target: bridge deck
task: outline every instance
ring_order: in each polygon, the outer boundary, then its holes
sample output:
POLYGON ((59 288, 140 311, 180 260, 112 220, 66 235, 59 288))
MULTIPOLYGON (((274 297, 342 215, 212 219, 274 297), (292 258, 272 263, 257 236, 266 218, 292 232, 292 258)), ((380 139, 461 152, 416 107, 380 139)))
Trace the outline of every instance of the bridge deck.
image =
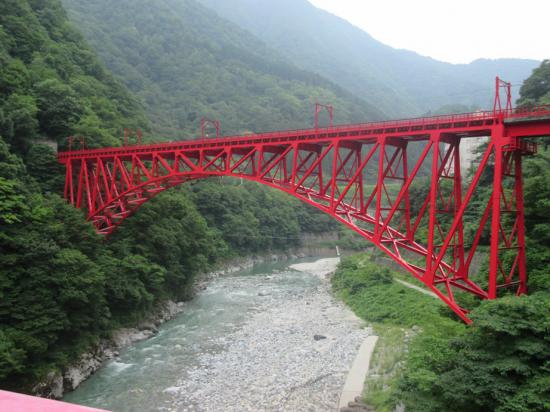
MULTIPOLYGON (((247 135, 230 136, 206 140, 200 139, 172 142, 111 148, 80 150, 60 153, 58 157, 61 163, 68 159, 103 157, 113 155, 129 155, 153 151, 168 151, 172 150, 227 146, 246 146, 251 144, 299 141, 321 142, 327 139, 374 139, 380 135, 403 138, 409 140, 418 140, 427 139, 430 132, 436 130, 459 134, 463 137, 478 137, 488 135, 491 127, 503 123, 508 126, 521 125, 550 120, 550 105, 524 111, 517 111, 512 113, 487 111, 397 120, 344 125, 324 128, 281 131, 247 135)), ((532 135, 527 131, 523 137, 528 137, 532 135)))

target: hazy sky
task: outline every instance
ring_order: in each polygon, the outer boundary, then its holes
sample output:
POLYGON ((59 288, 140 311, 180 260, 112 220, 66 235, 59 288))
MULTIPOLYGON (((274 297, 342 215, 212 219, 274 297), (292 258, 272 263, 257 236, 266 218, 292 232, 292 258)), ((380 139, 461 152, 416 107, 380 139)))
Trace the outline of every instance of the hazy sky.
POLYGON ((541 59, 550 58, 550 33, 548 24, 550 12, 550 0, 378 0, 308 0, 313 4, 345 19, 366 31, 376 39, 392 47, 412 50, 439 60, 455 63, 467 63, 478 58, 497 58, 508 57, 541 59))

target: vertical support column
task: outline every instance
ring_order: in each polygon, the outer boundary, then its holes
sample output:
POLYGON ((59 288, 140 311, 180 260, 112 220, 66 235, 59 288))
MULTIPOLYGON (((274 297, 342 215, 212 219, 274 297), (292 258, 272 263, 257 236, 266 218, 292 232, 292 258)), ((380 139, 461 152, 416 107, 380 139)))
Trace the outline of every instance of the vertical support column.
MULTIPOLYGON (((318 178, 318 182, 320 190, 324 187, 324 175, 322 163, 323 163, 321 159, 320 163, 319 161, 317 167, 318 178)), ((314 160, 317 161, 322 155, 322 150, 318 152, 317 153, 317 158, 314 160)))
POLYGON ((357 204, 356 206, 357 210, 362 210, 364 202, 363 178, 363 172, 361 167, 362 163, 362 151, 363 145, 359 145, 356 151, 356 173, 358 173, 357 180, 356 179, 357 185, 357 196, 356 200, 357 204))
MULTIPOLYGON (((283 173, 282 180, 282 181, 285 185, 288 181, 288 171, 287 164, 288 166, 289 153, 285 154, 287 155, 284 155, 281 161, 282 169, 282 175, 283 173)), ((290 149, 291 151, 293 150, 291 149, 290 149)))
POLYGON ((335 141, 333 145, 333 163, 332 168, 331 185, 331 189, 330 206, 331 210, 334 210, 336 205, 336 201, 335 197, 337 181, 338 170, 339 148, 339 141, 335 141))
POLYGON ((527 293, 527 281, 526 258, 525 233, 523 190, 522 163, 522 155, 520 151, 516 151, 514 154, 515 168, 515 190, 517 214, 517 234, 518 254, 519 286, 517 290, 518 295, 527 293))
POLYGON ((85 182, 86 179, 86 189, 88 188, 87 185, 87 178, 86 163, 84 159, 82 159, 80 163, 80 169, 78 183, 78 187, 76 203, 76 207, 80 209, 82 205, 82 199, 85 182))
POLYGON ((375 224, 374 231, 375 235, 378 235, 381 229, 381 207, 382 191, 384 183, 384 171, 385 152, 386 144, 386 136, 381 136, 378 138, 379 146, 379 160, 378 175, 376 191, 376 197, 375 224))
POLYGON ((457 215, 462 205, 462 183, 460 159, 460 137, 456 137, 454 143, 454 156, 453 161, 454 171, 453 175, 454 191, 454 206, 453 215, 454 219, 458 219, 458 224, 455 236, 455 250, 453 254, 455 261, 455 269, 461 278, 468 278, 468 273, 464 271, 465 256, 464 249, 464 232, 463 217, 457 215))
POLYGON ((492 205, 491 235, 490 250, 489 284, 488 299, 495 299, 497 295, 497 281, 499 269, 499 253, 500 233, 501 211, 502 172, 502 160, 503 156, 502 135, 502 129, 497 130, 498 135, 492 137, 494 140, 494 175, 493 182, 492 205))
POLYGON ((199 161, 198 166, 199 170, 202 170, 205 164, 205 152, 204 154, 205 148, 203 147, 199 149, 199 161))
POLYGON ((228 147, 225 151, 225 159, 224 164, 225 172, 228 173, 231 169, 232 147, 228 147))
POLYGON ((431 135, 432 147, 432 175, 429 198, 429 217, 428 240, 428 246, 426 258, 426 273, 424 277, 425 283, 431 285, 433 282, 435 271, 431 269, 434 262, 435 230, 437 207, 437 195, 440 176, 439 173, 439 167, 440 133, 435 133, 431 135))
POLYGON ((293 143, 293 151, 292 161, 291 176, 290 183, 292 187, 294 187, 296 180, 296 176, 298 172, 299 147, 299 143, 293 143))
MULTIPOLYGON (((410 206, 409 186, 405 188, 404 197, 404 201, 405 203, 404 208, 404 212, 406 231, 406 238, 411 241, 412 241, 411 219, 410 206)), ((408 145, 406 140, 403 140, 403 145, 401 148, 402 152, 403 172, 403 182, 402 189, 404 188, 409 178, 408 163, 408 155, 407 157, 408 149, 408 145)))
POLYGON ((257 173, 256 173, 258 176, 261 175, 263 166, 264 150, 264 149, 263 145, 259 147, 257 151, 258 156, 257 161, 257 173))

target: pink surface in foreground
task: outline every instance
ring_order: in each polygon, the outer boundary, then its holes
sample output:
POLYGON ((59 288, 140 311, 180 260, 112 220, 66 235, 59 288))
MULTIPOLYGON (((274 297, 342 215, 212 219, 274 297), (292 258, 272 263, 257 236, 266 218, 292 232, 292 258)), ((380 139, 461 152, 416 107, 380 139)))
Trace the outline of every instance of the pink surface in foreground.
POLYGON ((10 392, 0 390, 0 412, 108 412, 106 411, 77 405, 36 397, 10 392))

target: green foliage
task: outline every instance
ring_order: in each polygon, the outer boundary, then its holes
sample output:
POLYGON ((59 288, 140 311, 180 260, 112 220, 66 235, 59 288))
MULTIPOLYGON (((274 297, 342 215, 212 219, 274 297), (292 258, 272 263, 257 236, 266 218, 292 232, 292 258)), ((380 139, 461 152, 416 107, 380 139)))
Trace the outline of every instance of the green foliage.
POLYGON ((147 123, 138 102, 116 81, 109 75, 81 37, 70 24, 58 0, 24 1, 7 0, 0 3, 0 133, 17 153, 25 155, 34 139, 45 138, 64 144, 67 136, 76 133, 89 133, 91 146, 118 144, 114 136, 120 135, 122 127, 146 127, 147 123), (97 128, 89 127, 95 118, 97 128))
POLYGON ((304 232, 317 233, 329 231, 335 228, 335 223, 312 208, 283 193, 262 187, 254 183, 245 182, 241 184, 226 180, 218 182, 212 180, 200 182, 193 186, 194 201, 200 212, 205 218, 210 226, 218 229, 222 238, 239 254, 269 250, 283 250, 300 245, 300 234, 304 232))
POLYGON ((62 193, 64 186, 65 175, 64 172, 63 167, 57 160, 56 154, 52 148, 45 144, 33 144, 30 148, 25 159, 25 161, 28 173, 39 183, 43 191, 55 193, 62 193))
POLYGON ((547 59, 543 61, 539 67, 533 70, 532 74, 523 84, 520 90, 521 97, 518 101, 519 105, 524 106, 540 104, 550 104, 550 60, 547 59))
MULTIPOLYGON (((358 316, 369 321, 401 326, 411 327, 416 324, 430 328, 432 324, 438 323, 440 327, 443 322, 438 308, 443 305, 431 297, 421 294, 393 281, 394 273, 386 267, 374 262, 368 254, 359 254, 342 260, 332 279, 333 288, 354 311, 358 316)), ((455 323, 449 320, 448 325, 455 323)))
MULTIPOLYGON (((331 102, 336 108, 336 122, 358 122, 382 117, 375 105, 368 104, 317 75, 301 70, 289 63, 250 34, 221 18, 195 1, 163 0, 121 0, 114 2, 107 0, 63 0, 71 18, 81 29, 107 65, 146 105, 154 133, 165 138, 180 139, 196 135, 202 116, 221 120, 222 132, 226 134, 311 127, 314 101, 331 102)), ((321 118, 326 125, 327 118, 321 118)))
POLYGON ((45 135, 53 137, 61 137, 70 135, 73 132, 72 125, 78 122, 82 113, 79 104, 78 97, 71 87, 56 79, 48 79, 36 85, 36 90, 40 111, 39 118, 41 130, 45 135))
POLYGON ((23 370, 25 359, 25 354, 24 350, 17 348, 15 343, 4 331, 0 330, 0 380, 2 380, 14 372, 18 373, 23 370))
POLYGON ((401 388, 407 410, 428 412, 445 410, 450 412, 513 411, 546 411, 550 405, 550 389, 542 385, 548 382, 550 347, 547 336, 550 325, 550 299, 535 295, 521 298, 508 297, 483 303, 470 314, 475 325, 453 340, 443 340, 427 337, 414 341, 401 388))

